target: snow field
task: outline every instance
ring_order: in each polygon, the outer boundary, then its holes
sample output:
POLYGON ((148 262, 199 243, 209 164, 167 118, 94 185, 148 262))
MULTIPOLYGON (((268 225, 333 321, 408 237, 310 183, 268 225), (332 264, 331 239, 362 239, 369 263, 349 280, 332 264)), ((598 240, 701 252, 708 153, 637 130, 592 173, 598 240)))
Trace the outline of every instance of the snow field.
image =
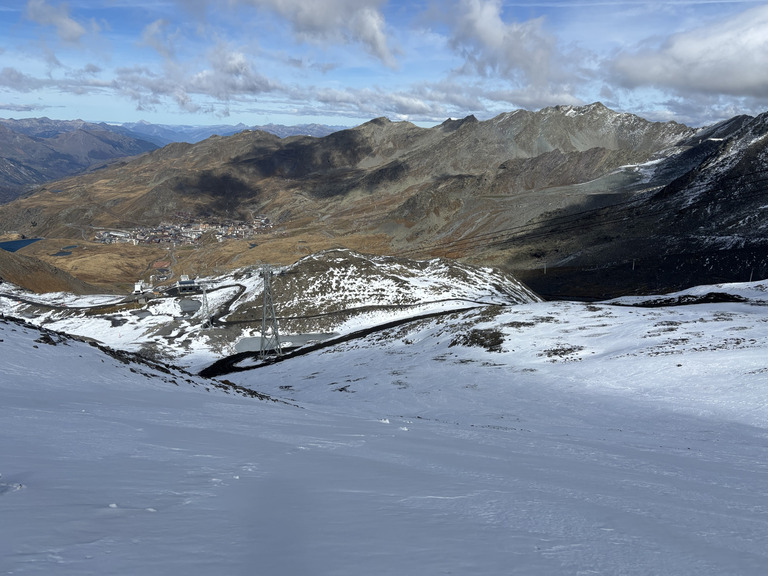
POLYGON ((768 533, 768 394, 768 308, 748 302, 649 309, 563 302, 522 304, 423 321, 284 362, 225 377, 288 403, 261 401, 207 388, 205 379, 124 363, 80 342, 48 344, 36 329, 0 320, 0 390, 0 573, 15 574, 244 574, 460 574, 763 575, 768 559, 764 544, 768 533), (474 330, 502 336, 501 352, 487 351, 484 338, 463 338, 474 330))

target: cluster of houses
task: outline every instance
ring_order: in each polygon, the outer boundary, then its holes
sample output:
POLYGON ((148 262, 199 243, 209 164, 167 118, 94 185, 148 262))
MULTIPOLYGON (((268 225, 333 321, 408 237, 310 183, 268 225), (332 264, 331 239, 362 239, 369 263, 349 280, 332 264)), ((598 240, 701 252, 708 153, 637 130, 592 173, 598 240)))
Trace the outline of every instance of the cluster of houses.
POLYGON ((107 244, 114 243, 150 244, 195 245, 204 234, 213 233, 218 241, 222 241, 226 239, 245 239, 250 238, 259 233, 267 232, 272 228, 272 224, 267 217, 257 217, 250 221, 198 221, 192 220, 182 223, 162 223, 155 227, 143 226, 126 230, 98 230, 94 237, 94 241, 107 244))

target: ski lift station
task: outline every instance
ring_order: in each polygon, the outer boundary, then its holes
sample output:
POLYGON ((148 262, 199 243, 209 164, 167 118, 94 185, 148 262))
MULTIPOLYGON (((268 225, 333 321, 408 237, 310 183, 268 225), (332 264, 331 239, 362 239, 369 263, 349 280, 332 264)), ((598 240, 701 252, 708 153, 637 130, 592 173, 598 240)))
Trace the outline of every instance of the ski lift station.
POLYGON ((181 275, 179 280, 176 286, 179 295, 186 294, 195 294, 200 292, 201 288, 195 279, 190 279, 188 275, 181 275))

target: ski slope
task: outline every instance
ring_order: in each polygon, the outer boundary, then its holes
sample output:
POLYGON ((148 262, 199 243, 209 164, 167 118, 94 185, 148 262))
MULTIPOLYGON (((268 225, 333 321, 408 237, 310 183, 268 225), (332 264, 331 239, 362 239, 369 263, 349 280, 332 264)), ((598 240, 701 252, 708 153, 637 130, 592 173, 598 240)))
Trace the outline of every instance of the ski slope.
POLYGON ((522 575, 763 575, 768 562, 768 315, 762 283, 716 288, 748 296, 747 302, 651 308, 565 302, 537 302, 490 308, 417 323, 291 360, 226 376, 229 381, 270 395, 274 400, 259 400, 219 389, 200 377, 173 370, 166 372, 105 354, 98 348, 0 318, 0 574, 287 575, 517 574, 522 575))

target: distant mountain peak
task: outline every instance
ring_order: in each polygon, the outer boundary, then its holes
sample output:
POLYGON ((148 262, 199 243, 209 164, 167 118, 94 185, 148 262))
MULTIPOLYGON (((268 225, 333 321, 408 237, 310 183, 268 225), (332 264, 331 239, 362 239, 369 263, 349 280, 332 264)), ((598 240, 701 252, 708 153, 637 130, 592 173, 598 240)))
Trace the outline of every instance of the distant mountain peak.
POLYGON ((546 115, 551 114, 560 114, 571 117, 584 115, 607 114, 620 115, 622 114, 609 108, 599 101, 590 104, 578 106, 572 105, 560 105, 544 108, 539 112, 546 115))
POLYGON ((392 122, 389 118, 385 116, 381 116, 373 119, 368 122, 368 124, 377 125, 382 125, 382 126, 391 124, 392 122))
POLYGON ((476 124, 480 121, 473 115, 469 115, 461 119, 448 118, 439 126, 444 129, 455 130, 466 124, 476 124))

